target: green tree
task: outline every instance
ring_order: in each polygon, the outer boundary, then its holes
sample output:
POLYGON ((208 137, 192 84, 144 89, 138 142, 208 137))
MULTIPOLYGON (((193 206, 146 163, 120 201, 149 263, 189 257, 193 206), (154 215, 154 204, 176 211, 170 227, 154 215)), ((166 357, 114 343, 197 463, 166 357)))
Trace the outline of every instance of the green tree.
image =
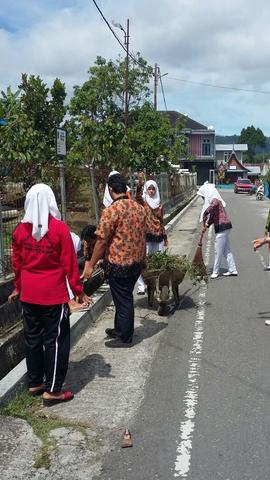
POLYGON ((55 129, 62 121, 66 112, 64 104, 66 94, 64 85, 59 79, 55 80, 51 89, 38 77, 23 74, 21 84, 14 94, 9 87, 6 92, 1 91, 0 102, 0 107, 8 124, 0 130, 0 156, 1 164, 15 181, 23 181, 26 188, 38 181, 50 181, 51 177, 50 166, 56 164, 57 160, 55 148, 55 129))
POLYGON ((239 140, 239 143, 247 143, 248 145, 248 158, 251 162, 252 161, 254 160, 255 150, 255 146, 259 146, 264 148, 266 144, 266 138, 260 128, 256 128, 252 125, 246 128, 242 129, 239 140))
MULTIPOLYGON (((128 145, 124 126, 123 103, 123 94, 125 86, 125 61, 119 57, 116 62, 108 61, 101 57, 97 57, 95 64, 89 70, 89 79, 81 86, 74 86, 74 94, 70 103, 70 113, 72 117, 68 126, 71 131, 71 137, 75 140, 71 149, 71 162, 77 161, 81 163, 92 163, 98 168, 107 170, 113 167, 122 168, 127 167, 128 145)), ((146 98, 150 95, 148 83, 152 74, 152 68, 137 54, 135 63, 131 58, 129 74, 129 110, 135 109, 146 98)))
POLYGON ((128 141, 130 165, 137 170, 145 169, 149 173, 158 173, 171 170, 170 163, 175 163, 179 164, 180 158, 186 155, 185 136, 181 133, 183 125, 178 123, 176 129, 172 128, 168 118, 163 114, 154 110, 153 106, 148 101, 141 106, 134 109, 131 114, 130 125, 128 133, 128 141))
POLYGON ((128 95, 129 119, 127 132, 123 129, 124 119, 123 93, 125 88, 125 61, 119 57, 115 63, 111 60, 107 61, 101 57, 97 57, 95 64, 89 70, 89 79, 81 86, 74 86, 74 94, 70 104, 70 113, 72 117, 69 123, 71 131, 71 138, 75 140, 71 149, 72 161, 85 162, 91 162, 100 169, 109 169, 113 167, 127 171, 130 167, 138 169, 145 168, 150 172, 166 171, 170 168, 168 160, 179 163, 180 157, 185 148, 180 129, 176 130, 172 128, 167 118, 154 110, 149 100, 150 92, 149 83, 152 76, 152 69, 138 53, 135 61, 130 58, 128 95))

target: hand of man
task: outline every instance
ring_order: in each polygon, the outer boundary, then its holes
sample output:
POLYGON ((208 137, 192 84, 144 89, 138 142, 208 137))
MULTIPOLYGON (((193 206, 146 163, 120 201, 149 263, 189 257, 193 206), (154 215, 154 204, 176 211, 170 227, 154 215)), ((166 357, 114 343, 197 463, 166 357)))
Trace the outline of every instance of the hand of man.
POLYGON ((18 299, 19 295, 18 291, 15 288, 12 293, 9 295, 8 299, 8 303, 10 304, 17 299, 18 299))
POLYGON ((254 250, 255 251, 263 245, 267 243, 267 238, 265 237, 263 238, 259 238, 252 241, 253 246, 254 250))
POLYGON ((78 296, 78 302, 83 305, 88 306, 93 303, 93 302, 92 298, 88 296, 83 292, 78 296))
POLYGON ((95 269, 91 266, 89 261, 86 261, 85 264, 84 269, 80 277, 82 280, 86 280, 91 277, 92 274, 94 270, 95 269))

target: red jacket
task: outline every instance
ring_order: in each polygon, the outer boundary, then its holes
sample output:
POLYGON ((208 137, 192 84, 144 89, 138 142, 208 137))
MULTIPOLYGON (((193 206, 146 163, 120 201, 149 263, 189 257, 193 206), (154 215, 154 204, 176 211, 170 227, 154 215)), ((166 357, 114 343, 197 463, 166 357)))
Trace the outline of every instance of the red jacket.
POLYGON ((68 279, 71 289, 75 295, 82 294, 83 288, 79 276, 77 260, 70 232, 65 223, 50 216, 49 219, 49 230, 45 236, 38 242, 32 237, 32 224, 28 223, 20 223, 13 233, 12 240, 13 253, 12 258, 13 268, 15 276, 14 281, 14 286, 20 294, 20 301, 42 305, 47 305, 62 304, 68 302, 70 298, 67 291, 66 278, 68 279))

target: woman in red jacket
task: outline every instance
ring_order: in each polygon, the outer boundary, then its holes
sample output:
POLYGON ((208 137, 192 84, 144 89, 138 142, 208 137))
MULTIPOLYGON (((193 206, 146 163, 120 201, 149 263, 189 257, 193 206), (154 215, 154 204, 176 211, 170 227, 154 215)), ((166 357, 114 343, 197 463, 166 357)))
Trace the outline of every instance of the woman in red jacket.
POLYGON ((9 303, 19 296, 23 309, 23 318, 26 353, 27 375, 30 395, 43 394, 43 406, 50 406, 56 403, 71 400, 74 396, 72 392, 61 390, 67 372, 70 346, 69 301, 66 278, 74 294, 79 297, 80 301, 89 304, 90 300, 84 293, 78 270, 77 260, 70 232, 65 223, 60 220, 61 216, 53 193, 50 187, 44 184, 36 184, 27 192, 25 204, 25 214, 21 222, 15 230, 12 237, 14 281, 14 290, 9 298, 9 303))

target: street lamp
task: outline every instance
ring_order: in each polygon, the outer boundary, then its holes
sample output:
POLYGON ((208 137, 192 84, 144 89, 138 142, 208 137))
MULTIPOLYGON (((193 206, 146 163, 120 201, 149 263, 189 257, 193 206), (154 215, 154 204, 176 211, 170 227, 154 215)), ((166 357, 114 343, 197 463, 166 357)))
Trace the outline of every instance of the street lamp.
POLYGON ((125 125, 126 131, 128 128, 128 91, 129 69, 129 19, 127 19, 127 23, 126 30, 123 28, 121 24, 116 22, 112 19, 112 24, 117 28, 118 28, 124 32, 124 43, 126 52, 125 69, 125 82, 124 103, 124 107, 125 125))

